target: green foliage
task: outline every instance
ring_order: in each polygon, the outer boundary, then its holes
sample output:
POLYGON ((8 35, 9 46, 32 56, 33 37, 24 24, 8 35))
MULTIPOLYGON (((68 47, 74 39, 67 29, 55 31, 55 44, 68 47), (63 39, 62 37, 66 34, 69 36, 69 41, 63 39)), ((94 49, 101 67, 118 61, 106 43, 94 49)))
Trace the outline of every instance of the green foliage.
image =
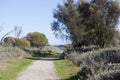
POLYGON ((33 56, 37 56, 48 55, 53 54, 62 53, 62 52, 59 48, 51 46, 45 46, 41 48, 32 48, 34 47, 30 48, 31 47, 27 48, 24 48, 24 51, 27 52, 33 56))
POLYGON ((15 40, 15 46, 23 48, 21 47, 28 47, 29 46, 29 42, 28 41, 24 39, 19 39, 19 38, 15 40))
POLYGON ((29 40, 31 45, 33 47, 42 47, 48 44, 48 41, 46 37, 43 33, 35 32, 31 33, 28 33, 26 39, 27 37, 28 42, 29 40))
POLYGON ((66 44, 65 47, 66 51, 68 49, 70 49, 74 47, 70 44, 66 44))
POLYGON ((82 54, 77 57, 78 59, 78 65, 82 63, 84 59, 84 62, 92 61, 98 63, 96 62, 100 63, 98 62, 107 63, 119 63, 120 61, 120 57, 119 59, 120 55, 120 50, 119 52, 120 49, 115 47, 116 48, 109 48, 101 49, 97 51, 93 51, 85 53, 82 54))
POLYGON ((68 0, 64 1, 63 5, 58 4, 57 9, 55 9, 53 15, 55 19, 52 24, 52 30, 54 31, 55 35, 61 37, 62 39, 65 38, 71 41, 73 45, 79 47, 83 45, 98 45, 101 47, 103 47, 111 44, 111 40, 113 40, 114 34, 118 21, 120 14, 120 9, 118 0, 85 0, 80 0, 77 2, 76 2, 73 0, 68 0))

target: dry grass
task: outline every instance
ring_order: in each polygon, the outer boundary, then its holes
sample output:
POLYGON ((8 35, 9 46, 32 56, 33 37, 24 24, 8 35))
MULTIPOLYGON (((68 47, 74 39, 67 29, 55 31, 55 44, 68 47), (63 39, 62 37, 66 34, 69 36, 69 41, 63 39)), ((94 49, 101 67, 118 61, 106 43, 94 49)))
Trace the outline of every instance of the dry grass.
POLYGON ((33 62, 31 61, 33 60, 28 59, 18 58, 10 58, 12 59, 3 60, 1 61, 0 59, 0 80, 16 80, 16 76, 17 77, 19 72, 24 68, 33 62))

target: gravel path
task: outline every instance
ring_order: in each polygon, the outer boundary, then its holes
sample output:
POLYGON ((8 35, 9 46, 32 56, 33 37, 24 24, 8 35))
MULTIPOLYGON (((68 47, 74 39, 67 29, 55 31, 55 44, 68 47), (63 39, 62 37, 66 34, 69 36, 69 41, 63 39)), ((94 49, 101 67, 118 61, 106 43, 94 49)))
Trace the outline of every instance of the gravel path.
POLYGON ((34 63, 27 68, 27 69, 20 73, 17 79, 18 80, 59 80, 59 79, 56 75, 56 70, 55 72, 54 64, 52 58, 43 58, 40 60, 36 60, 38 61, 32 62, 34 63))

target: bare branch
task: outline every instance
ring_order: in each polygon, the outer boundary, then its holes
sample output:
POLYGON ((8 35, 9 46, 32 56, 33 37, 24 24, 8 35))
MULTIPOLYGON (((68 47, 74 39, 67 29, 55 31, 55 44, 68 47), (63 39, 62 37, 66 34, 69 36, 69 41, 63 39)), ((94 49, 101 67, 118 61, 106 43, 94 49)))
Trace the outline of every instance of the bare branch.
POLYGON ((15 32, 15 37, 18 38, 19 38, 22 32, 22 27, 19 26, 15 26, 14 30, 15 32))
POLYGON ((3 41, 5 37, 13 32, 13 31, 14 30, 10 31, 4 35, 1 39, 1 43, 3 41))

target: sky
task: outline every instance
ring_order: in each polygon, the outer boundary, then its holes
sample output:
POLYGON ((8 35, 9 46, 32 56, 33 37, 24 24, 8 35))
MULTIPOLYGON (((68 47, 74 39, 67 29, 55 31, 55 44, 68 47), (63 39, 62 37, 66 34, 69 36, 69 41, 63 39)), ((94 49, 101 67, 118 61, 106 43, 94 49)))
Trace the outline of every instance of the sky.
MULTIPOLYGON (((1 37, 6 33, 12 30, 16 26, 21 26, 22 28, 22 32, 21 37, 25 37, 27 33, 32 32, 37 32, 44 33, 48 39, 49 43, 50 44, 54 45, 55 44, 64 44, 69 43, 65 41, 60 39, 55 38, 55 37, 51 29, 51 24, 54 19, 53 16, 53 11, 56 7, 57 9, 57 4, 59 3, 63 3, 63 0, 0 0, 0 26, 3 26, 3 28, 1 32, 0 33, 0 37, 1 37)), ((14 38, 14 33, 13 33, 8 36, 13 36, 14 38)))

